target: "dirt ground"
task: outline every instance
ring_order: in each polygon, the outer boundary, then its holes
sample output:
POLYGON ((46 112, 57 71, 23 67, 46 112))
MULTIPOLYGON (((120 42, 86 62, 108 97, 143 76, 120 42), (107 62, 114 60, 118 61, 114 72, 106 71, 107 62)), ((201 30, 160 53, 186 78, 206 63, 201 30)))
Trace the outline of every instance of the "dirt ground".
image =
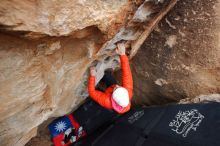
POLYGON ((47 126, 51 123, 49 122, 52 122, 53 118, 51 119, 50 119, 46 121, 42 124, 39 126, 38 131, 38 135, 30 140, 25 146, 52 146, 53 144, 51 140, 49 130, 47 126))
MULTIPOLYGON (((172 11, 160 22, 158 26, 147 39, 135 57, 132 59, 131 64, 134 82, 134 102, 137 104, 153 105, 179 101, 180 99, 188 97, 194 97, 201 94, 212 93, 220 93, 220 59, 219 55, 220 51, 217 42, 219 27, 216 23, 216 15, 217 5, 216 7, 217 0, 181 0, 177 4, 172 11)), ((38 136, 32 139, 26 146, 46 146, 51 145, 49 133, 47 126, 48 122, 47 122, 40 126, 38 136)), ((121 75, 118 72, 118 77, 121 75)))

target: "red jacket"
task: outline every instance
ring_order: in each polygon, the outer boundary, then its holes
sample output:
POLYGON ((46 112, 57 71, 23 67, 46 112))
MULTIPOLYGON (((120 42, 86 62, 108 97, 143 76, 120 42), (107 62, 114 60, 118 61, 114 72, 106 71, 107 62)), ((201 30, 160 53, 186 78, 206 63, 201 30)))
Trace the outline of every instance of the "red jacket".
MULTIPOLYGON (((90 97, 102 106, 108 109, 113 109, 111 101, 113 90, 115 86, 116 85, 113 85, 109 87, 104 91, 106 92, 100 92, 102 91, 95 90, 95 76, 90 76, 89 78, 88 89, 90 97)), ((133 83, 132 76, 129 64, 128 57, 125 55, 121 55, 120 57, 122 72, 122 86, 128 90, 130 101, 129 105, 123 109, 120 113, 124 113, 130 110, 132 95, 133 97, 133 83)))

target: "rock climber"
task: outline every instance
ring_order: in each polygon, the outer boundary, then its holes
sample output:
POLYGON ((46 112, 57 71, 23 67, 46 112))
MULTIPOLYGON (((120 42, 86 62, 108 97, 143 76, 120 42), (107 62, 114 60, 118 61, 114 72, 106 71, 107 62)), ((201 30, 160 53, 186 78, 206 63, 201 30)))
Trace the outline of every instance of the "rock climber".
POLYGON ((103 107, 108 109, 112 109, 117 112, 117 113, 122 114, 129 111, 131 106, 131 101, 133 94, 133 83, 131 71, 130 69, 128 57, 126 55, 126 51, 125 44, 123 43, 119 43, 117 44, 116 53, 121 56, 120 57, 121 66, 122 70, 122 86, 118 85, 116 81, 111 74, 111 71, 107 70, 106 72, 105 70, 105 74, 102 80, 106 84, 107 88, 104 92, 98 90, 97 91, 95 87, 96 73, 97 73, 95 67, 90 67, 90 75, 88 83, 88 91, 91 98, 103 107))

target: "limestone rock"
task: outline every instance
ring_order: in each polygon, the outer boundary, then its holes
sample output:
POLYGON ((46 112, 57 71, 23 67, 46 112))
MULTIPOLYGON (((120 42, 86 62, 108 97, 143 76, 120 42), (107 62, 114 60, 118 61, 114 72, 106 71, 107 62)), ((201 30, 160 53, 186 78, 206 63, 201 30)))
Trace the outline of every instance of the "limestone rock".
POLYGON ((134 101, 138 104, 152 105, 153 104, 164 104, 170 102, 177 102, 182 99, 187 98, 187 101, 193 102, 199 99, 204 100, 204 97, 211 100, 214 96, 204 96, 201 98, 197 98, 201 95, 218 94, 220 93, 220 44, 220 20, 219 1, 211 0, 208 1, 204 0, 198 1, 179 1, 172 11, 158 24, 157 29, 154 30, 142 46, 136 55, 132 60, 132 71, 135 82, 134 101))
POLYGON ((199 103, 214 102, 220 102, 220 94, 212 94, 208 95, 201 95, 194 98, 187 98, 180 100, 179 104, 184 104, 195 103, 199 103))
POLYGON ((107 33, 112 30, 115 31, 115 28, 112 29, 113 25, 122 23, 127 15, 128 11, 131 10, 132 3, 127 0, 114 1, 110 0, 106 1, 102 1, 80 0, 53 0, 49 1, 41 0, 24 0, 20 1, 14 0, 7 0, 1 1, 0 8, 0 23, 5 26, 6 29, 11 30, 23 31, 34 32, 42 34, 46 34, 52 36, 56 36, 69 35, 74 32, 90 26, 97 26, 102 32, 107 33))
MULTIPOLYGON (((87 0, 53 0, 49 1, 39 0, 5 0, 0 2, 0 45, 0 142, 2 146, 17 146, 24 145, 32 136, 36 135, 37 127, 44 121, 51 117, 57 117, 68 113, 75 109, 88 95, 86 86, 88 66, 95 65, 98 72, 97 78, 97 82, 101 79, 103 72, 106 68, 114 68, 119 67, 119 60, 114 50, 118 41, 127 40, 128 47, 134 42, 147 36, 143 32, 148 28, 148 34, 165 14, 173 7, 177 0, 171 0, 162 2, 157 0, 135 1, 122 0, 118 1, 112 0, 103 1, 95 0, 91 1, 87 0), (142 15, 145 13, 149 15, 142 15)), ((133 50, 130 50, 131 55, 133 50)))

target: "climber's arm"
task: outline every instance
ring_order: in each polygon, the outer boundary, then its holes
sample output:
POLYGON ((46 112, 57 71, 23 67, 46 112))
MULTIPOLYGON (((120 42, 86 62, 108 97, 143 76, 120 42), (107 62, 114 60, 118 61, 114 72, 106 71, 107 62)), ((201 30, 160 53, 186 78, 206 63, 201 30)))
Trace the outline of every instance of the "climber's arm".
POLYGON ((129 60, 125 53, 125 48, 124 44, 121 43, 117 45, 118 47, 118 53, 120 56, 121 65, 122 71, 122 86, 128 90, 130 101, 133 95, 133 81, 131 72, 129 62, 129 60))
POLYGON ((125 55, 121 55, 120 57, 122 72, 122 86, 128 90, 130 101, 133 95, 133 81, 131 72, 129 64, 128 57, 125 55))
POLYGON ((102 92, 95 89, 95 77, 93 73, 95 72, 91 71, 90 70, 90 74, 91 74, 89 78, 88 87, 88 91, 91 98, 99 104, 104 107, 110 109, 112 108, 110 99, 108 98, 106 94, 102 92))

